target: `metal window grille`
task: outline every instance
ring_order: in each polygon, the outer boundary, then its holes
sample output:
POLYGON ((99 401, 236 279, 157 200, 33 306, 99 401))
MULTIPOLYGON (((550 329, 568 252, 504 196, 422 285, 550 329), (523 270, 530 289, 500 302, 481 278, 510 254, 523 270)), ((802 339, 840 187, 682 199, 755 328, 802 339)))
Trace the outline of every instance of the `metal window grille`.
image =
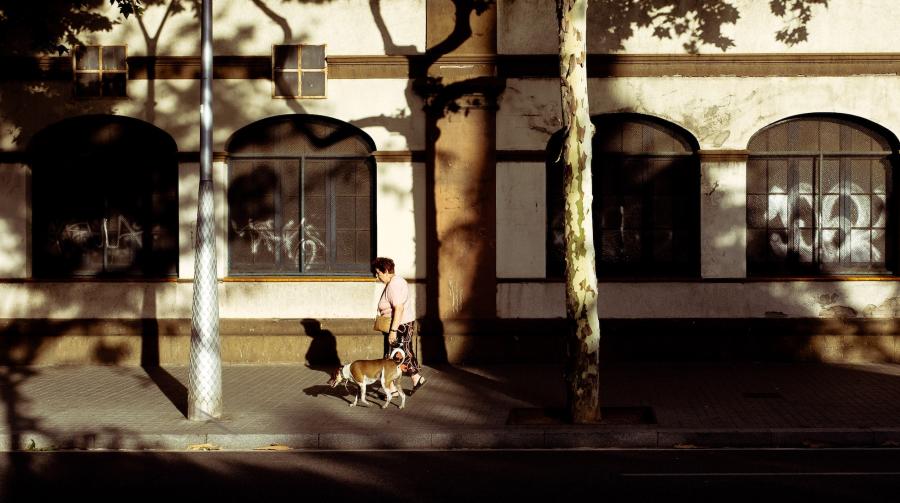
MULTIPOLYGON (((699 161, 694 153, 695 149, 684 133, 657 122, 629 115, 624 117, 599 117, 593 142, 594 156, 592 164, 594 200, 593 209, 598 276, 695 276, 699 269, 699 161)), ((550 141, 547 184, 548 216, 548 277, 562 277, 565 269, 563 168, 558 159, 559 146, 550 141)))
POLYGON ((240 158, 230 160, 229 191, 229 256, 231 273, 238 275, 290 275, 363 274, 368 272, 372 253, 372 165, 369 159, 356 157, 325 158, 319 157, 279 158, 240 158))
POLYGON ((171 138, 152 126, 133 119, 110 116, 86 116, 67 120, 39 132, 31 142, 33 235, 34 276, 52 278, 119 276, 129 277, 164 277, 177 274, 178 248, 177 171, 176 147, 171 138))
POLYGON ((763 130, 750 141, 747 175, 748 272, 757 275, 782 274, 886 274, 891 272, 894 252, 891 240, 889 204, 892 184, 891 148, 884 136, 869 128, 849 121, 830 117, 807 117, 783 122, 763 130))
POLYGON ((350 125, 327 117, 297 114, 265 119, 236 132, 226 147, 229 155, 228 217, 229 221, 229 270, 231 275, 348 275, 367 274, 374 251, 374 159, 370 156, 375 146, 362 131, 350 125))

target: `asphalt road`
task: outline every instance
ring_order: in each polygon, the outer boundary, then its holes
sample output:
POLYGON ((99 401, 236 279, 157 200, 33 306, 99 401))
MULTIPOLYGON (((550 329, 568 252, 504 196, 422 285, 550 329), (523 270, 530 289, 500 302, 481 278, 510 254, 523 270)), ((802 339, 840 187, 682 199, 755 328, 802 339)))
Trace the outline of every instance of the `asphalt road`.
POLYGON ((112 452, 94 451, 17 452, 0 454, 0 498, 4 501, 137 501, 270 501, 274 498, 302 501, 419 502, 444 501, 471 503, 478 501, 565 501, 577 498, 587 501, 790 501, 871 501, 900 502, 900 449, 738 449, 698 450, 577 450, 343 451, 112 452))

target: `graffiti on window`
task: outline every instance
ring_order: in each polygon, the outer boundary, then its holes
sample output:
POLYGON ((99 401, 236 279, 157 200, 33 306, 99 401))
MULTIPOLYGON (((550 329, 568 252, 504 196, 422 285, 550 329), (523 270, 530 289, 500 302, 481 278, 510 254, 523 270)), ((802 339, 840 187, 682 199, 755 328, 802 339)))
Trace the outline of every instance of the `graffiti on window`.
POLYGON ((112 249, 125 248, 135 248, 139 249, 143 247, 143 231, 137 223, 128 221, 124 216, 118 215, 111 224, 110 219, 105 218, 97 225, 93 227, 89 221, 64 224, 54 237, 56 248, 61 249, 73 246, 82 249, 86 249, 91 247, 112 249))
POLYGON ((254 221, 251 217, 245 225, 241 226, 232 219, 230 223, 238 237, 249 241, 251 254, 256 255, 262 246, 268 253, 283 252, 290 259, 295 259, 302 250, 304 265, 316 263, 324 253, 325 244, 316 228, 311 224, 307 223, 305 218, 301 220, 299 225, 292 219, 282 226, 281 232, 276 232, 274 220, 254 221))

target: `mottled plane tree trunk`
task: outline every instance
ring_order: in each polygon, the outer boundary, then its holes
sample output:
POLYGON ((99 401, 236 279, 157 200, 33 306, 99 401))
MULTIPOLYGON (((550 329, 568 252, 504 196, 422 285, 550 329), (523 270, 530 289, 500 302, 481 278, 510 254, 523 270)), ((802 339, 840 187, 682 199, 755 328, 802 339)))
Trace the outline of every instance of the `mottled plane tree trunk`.
POLYGON ((599 344, 600 334, 597 307, 598 296, 592 214, 592 178, 591 169, 593 126, 590 118, 587 87, 586 58, 587 49, 586 34, 587 0, 557 0, 562 102, 562 115, 565 126, 565 134, 561 154, 564 171, 566 267, 566 302, 569 325, 567 374, 568 386, 568 404, 571 420, 576 423, 585 423, 599 420, 599 344))

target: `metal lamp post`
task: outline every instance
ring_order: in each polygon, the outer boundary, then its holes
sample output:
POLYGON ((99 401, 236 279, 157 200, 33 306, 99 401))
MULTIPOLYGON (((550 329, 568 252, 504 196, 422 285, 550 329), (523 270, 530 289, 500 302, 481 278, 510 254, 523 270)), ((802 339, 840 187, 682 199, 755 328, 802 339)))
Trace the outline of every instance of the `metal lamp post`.
POLYGON ((222 412, 222 388, 218 301, 213 182, 212 177, 212 126, 213 122, 212 101, 212 0, 202 0, 201 25, 201 76, 202 96, 201 100, 200 177, 195 247, 188 403, 188 419, 198 421, 221 417, 222 412))

